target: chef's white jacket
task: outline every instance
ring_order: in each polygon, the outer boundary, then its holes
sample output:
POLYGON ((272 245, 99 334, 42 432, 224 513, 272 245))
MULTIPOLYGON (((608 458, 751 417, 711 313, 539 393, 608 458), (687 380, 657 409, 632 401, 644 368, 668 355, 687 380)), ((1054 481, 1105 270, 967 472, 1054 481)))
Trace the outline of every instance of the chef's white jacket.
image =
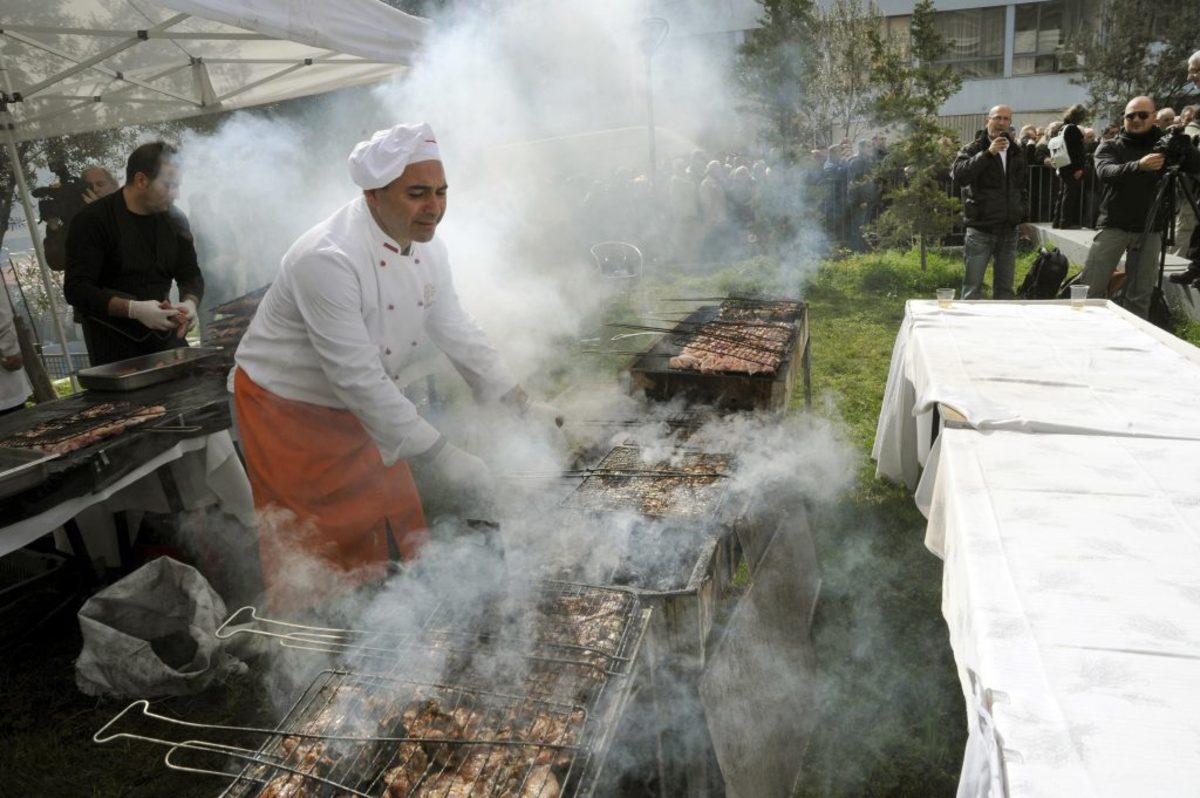
POLYGON ((377 226, 361 195, 300 237, 285 254, 278 277, 267 292, 236 352, 236 362, 257 385, 283 398, 352 411, 378 446, 385 465, 422 453, 434 444, 440 433, 420 417, 397 381, 427 334, 450 359, 482 401, 496 399, 514 388, 517 382, 475 321, 461 308, 452 280, 445 246, 436 238, 428 243, 413 242, 408 255, 377 226))
MULTIPOLYGON (((15 371, 7 371, 0 367, 0 410, 5 410, 24 403, 32 392, 32 387, 23 368, 15 371)), ((0 359, 20 354, 19 342, 13 318, 13 309, 7 297, 0 294, 0 359)))

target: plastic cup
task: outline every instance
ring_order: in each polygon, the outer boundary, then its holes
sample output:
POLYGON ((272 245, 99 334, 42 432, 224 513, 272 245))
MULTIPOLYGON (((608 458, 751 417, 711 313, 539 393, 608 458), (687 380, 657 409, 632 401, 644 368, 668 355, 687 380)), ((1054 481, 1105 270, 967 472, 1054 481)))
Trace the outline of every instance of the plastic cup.
POLYGON ((1089 291, 1089 286, 1077 284, 1070 286, 1070 302, 1072 310, 1083 310, 1089 291))
POLYGON ((939 308, 950 308, 955 295, 955 289, 951 288, 939 288, 936 292, 937 301, 939 308))

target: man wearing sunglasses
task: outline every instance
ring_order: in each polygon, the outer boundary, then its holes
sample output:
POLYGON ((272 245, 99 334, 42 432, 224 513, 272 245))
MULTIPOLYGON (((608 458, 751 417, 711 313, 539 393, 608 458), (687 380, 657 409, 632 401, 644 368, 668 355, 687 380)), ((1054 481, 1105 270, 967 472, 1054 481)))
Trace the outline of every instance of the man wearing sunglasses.
MULTIPOLYGON (((1103 188, 1097 224, 1098 230, 1088 254, 1080 282, 1089 286, 1089 297, 1105 297, 1113 273, 1122 255, 1137 243, 1145 228, 1165 162, 1165 154, 1153 151, 1163 132, 1155 124, 1155 103, 1150 97, 1140 96, 1130 100, 1125 109, 1122 131, 1112 140, 1101 143, 1094 156, 1095 172, 1103 188)), ((1153 222, 1152 231, 1146 238, 1136 264, 1126 262, 1125 308, 1143 318, 1148 317, 1161 247, 1161 234, 1166 224, 1166 214, 1159 213, 1153 222)), ((1180 166, 1183 173, 1200 174, 1200 152, 1189 146, 1180 166)))

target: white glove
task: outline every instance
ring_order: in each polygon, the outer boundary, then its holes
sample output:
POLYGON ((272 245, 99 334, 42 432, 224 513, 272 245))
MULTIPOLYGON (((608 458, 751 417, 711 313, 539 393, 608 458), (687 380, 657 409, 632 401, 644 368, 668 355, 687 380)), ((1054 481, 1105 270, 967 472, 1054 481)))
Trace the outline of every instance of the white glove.
POLYGON ((160 331, 166 331, 175 329, 179 323, 178 311, 167 303, 162 303, 152 300, 130 300, 128 304, 128 318, 135 319, 151 330, 160 331))
POLYGON ((197 313, 195 302, 190 299, 185 299, 174 307, 179 316, 177 333, 178 337, 182 337, 195 326, 197 313))
POLYGON ((454 490, 469 494, 472 498, 490 500, 494 494, 494 481, 489 468, 480 458, 463 450, 448 441, 434 457, 430 464, 454 490))
POLYGON ((183 299, 179 304, 175 305, 175 309, 183 315, 185 315, 187 320, 189 329, 195 324, 197 313, 197 309, 194 300, 190 299, 183 299))

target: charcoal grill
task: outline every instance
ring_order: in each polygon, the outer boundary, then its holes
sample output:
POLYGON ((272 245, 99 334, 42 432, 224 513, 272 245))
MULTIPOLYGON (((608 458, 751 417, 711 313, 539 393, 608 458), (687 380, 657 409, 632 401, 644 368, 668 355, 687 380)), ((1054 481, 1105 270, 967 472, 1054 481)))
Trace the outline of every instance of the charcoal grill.
POLYGON ((498 632, 488 612, 442 604, 429 613, 416 632, 406 634, 307 626, 259 617, 251 607, 238 610, 218 631, 219 638, 249 633, 273 638, 286 647, 341 654, 341 667, 321 672, 275 729, 250 729, 187 723, 183 726, 224 733, 253 732, 267 737, 257 751, 212 741, 166 739, 134 732, 115 732, 119 725, 165 720, 148 712, 145 702, 134 702, 95 735, 96 743, 126 737, 166 745, 168 767, 233 778, 221 798, 265 796, 302 783, 304 796, 390 796, 388 782, 403 775, 415 787, 410 795, 502 795, 591 796, 612 734, 630 696, 633 669, 650 615, 632 591, 558 582, 538 584, 525 638, 498 632), (495 654, 519 655, 521 678, 497 690, 494 676, 483 673, 495 654), (430 707, 436 701, 438 723, 418 724, 412 713, 430 707), (236 775, 212 760, 242 766, 236 775), (450 792, 450 782, 456 779, 463 792, 450 792), (455 716, 475 719, 456 725, 455 716), (608 627, 603 634, 588 625, 608 627))
POLYGON ((671 329, 648 351, 636 357, 629 369, 631 387, 656 400, 668 400, 677 396, 731 410, 785 410, 790 402, 797 372, 802 373, 806 406, 811 403, 807 304, 802 302, 783 300, 726 299, 721 305, 706 305, 695 310, 671 329), (706 373, 693 369, 673 367, 670 363, 701 335, 706 337, 698 346, 717 355, 739 351, 758 368, 768 369, 767 373, 723 372, 706 373), (793 331, 782 345, 757 341, 753 333, 757 328, 783 322, 790 324, 793 331))
POLYGON ((12 435, 1 442, 6 447, 36 450, 63 455, 88 447, 119 434, 130 428, 162 416, 166 412, 164 407, 151 407, 127 401, 113 401, 96 404, 72 414, 42 422, 12 435))
POLYGON ((745 539, 752 535, 744 498, 732 498, 727 483, 734 467, 734 455, 681 449, 647 463, 639 446, 624 444, 613 448, 562 503, 565 508, 588 514, 631 512, 645 517, 647 522, 635 524, 632 531, 633 551, 609 573, 608 581, 635 589, 654 611, 651 626, 652 635, 668 652, 693 660, 697 667, 702 667, 719 597, 728 591, 739 563, 745 539), (668 541, 672 558, 651 571, 644 564, 645 555, 639 549, 661 539, 668 541))

